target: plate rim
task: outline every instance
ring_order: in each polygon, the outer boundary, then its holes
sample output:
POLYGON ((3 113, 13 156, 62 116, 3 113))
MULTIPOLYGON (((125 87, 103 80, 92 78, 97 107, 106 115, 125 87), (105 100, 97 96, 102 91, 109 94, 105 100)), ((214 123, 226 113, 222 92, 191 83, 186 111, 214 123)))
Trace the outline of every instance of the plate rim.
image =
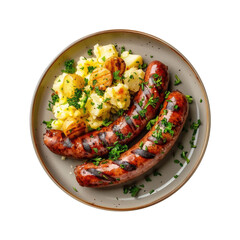
POLYGON ((135 30, 125 29, 110 29, 108 30, 104 30, 89 34, 76 40, 63 49, 50 63, 45 69, 40 77, 33 93, 33 95, 30 110, 30 132, 33 146, 36 154, 40 163, 47 174, 58 187, 70 196, 78 201, 93 207, 100 209, 116 211, 127 211, 136 210, 148 207, 160 202, 171 196, 172 194, 176 192, 189 180, 196 170, 201 162, 207 148, 208 143, 210 135, 211 119, 210 106, 206 90, 201 79, 199 75, 193 66, 185 56, 178 50, 170 44, 162 39, 150 34, 143 32, 135 30), (58 182, 51 173, 46 166, 39 152, 38 147, 36 143, 36 137, 34 133, 33 119, 34 119, 33 113, 35 108, 36 101, 36 97, 40 86, 45 76, 51 67, 57 60, 64 53, 70 48, 76 44, 89 38, 108 33, 130 33, 140 35, 157 41, 169 48, 173 51, 188 65, 198 81, 199 82, 205 96, 203 96, 206 109, 206 116, 207 120, 206 127, 206 133, 201 152, 198 159, 192 169, 182 181, 171 191, 159 198, 149 203, 140 205, 135 207, 126 208, 121 208, 107 207, 92 203, 82 199, 74 195, 58 182))

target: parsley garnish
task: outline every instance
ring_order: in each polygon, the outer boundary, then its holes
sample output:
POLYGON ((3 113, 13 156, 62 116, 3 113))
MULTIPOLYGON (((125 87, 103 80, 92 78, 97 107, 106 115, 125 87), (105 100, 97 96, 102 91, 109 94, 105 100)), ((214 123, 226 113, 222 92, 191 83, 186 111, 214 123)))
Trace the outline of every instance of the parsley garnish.
POLYGON ((86 78, 84 78, 84 86, 87 86, 88 84, 88 79, 86 78))
POLYGON ((133 53, 131 49, 128 51, 130 55, 131 54, 133 53))
POLYGON ((92 56, 92 49, 89 49, 87 53, 88 53, 89 56, 92 56))
POLYGON ((187 158, 186 154, 189 152, 184 151, 181 153, 181 157, 186 160, 187 164, 191 161, 187 158))
POLYGON ((98 109, 102 109, 103 107, 103 103, 99 104, 97 107, 98 109))
POLYGON ((132 197, 136 197, 141 189, 141 188, 135 185, 133 185, 129 187, 128 186, 124 186, 123 190, 124 194, 127 194, 128 192, 132 194, 131 195, 132 197))
POLYGON ((162 76, 160 76, 157 74, 153 74, 152 76, 154 77, 154 81, 156 85, 156 86, 160 86, 162 83, 162 76))
POLYGON ((90 66, 86 67, 88 68, 88 72, 90 73, 94 72, 92 71, 97 67, 90 66))
POLYGON ((104 95, 104 90, 100 90, 99 87, 95 87, 95 93, 96 91, 97 95, 102 96, 104 95))
POLYGON ((154 124, 155 124, 158 119, 158 115, 155 119, 150 120, 147 124, 146 128, 148 129, 146 130, 150 130, 154 124))
POLYGON ((111 149, 109 153, 109 159, 113 160, 117 160, 120 156, 120 154, 128 150, 128 146, 125 144, 126 145, 122 145, 117 143, 112 147, 108 147, 106 148, 111 149))
POLYGON ((52 107, 54 106, 56 102, 59 102, 59 96, 55 93, 51 95, 51 97, 52 101, 49 101, 48 107, 47 110, 52 111, 52 107))
POLYGON ((98 153, 98 149, 97 148, 93 148, 94 152, 97 153, 98 153))
POLYGON ((121 48, 121 52, 122 54, 125 50, 125 47, 123 45, 121 48))
POLYGON ((181 84, 179 83, 183 83, 182 82, 177 75, 175 75, 176 81, 175 79, 174 84, 175 86, 181 84))
POLYGON ((102 125, 104 126, 108 126, 113 122, 108 119, 104 119, 102 125))
POLYGON ((113 77, 115 80, 119 80, 122 78, 119 76, 120 70, 117 71, 113 72, 113 77))
POLYGON ((68 98, 67 101, 69 105, 69 106, 73 106, 77 109, 81 108, 80 107, 79 101, 79 97, 80 99, 82 95, 82 90, 77 88, 76 90, 75 88, 75 92, 73 97, 72 98, 68 98))
POLYGON ((93 162, 94 165, 98 166, 102 160, 106 160, 100 157, 97 157, 92 159, 89 161, 93 162))
POLYGON ((76 68, 74 66, 74 59, 70 59, 72 60, 65 61, 64 66, 65 64, 65 69, 61 71, 63 72, 72 74, 76 72, 76 68))
POLYGON ((104 55, 102 58, 102 59, 104 63, 106 59, 104 55))
POLYGON ((47 125, 45 126, 50 129, 52 128, 52 125, 51 125, 54 120, 54 119, 49 120, 51 121, 43 121, 43 123, 47 125))
POLYGON ((141 64, 143 65, 139 64, 138 69, 143 69, 147 67, 148 65, 145 63, 141 64))
POLYGON ((119 109, 117 113, 118 116, 122 116, 124 112, 124 110, 123 109, 119 109))
POLYGON ((187 100, 190 105, 193 101, 193 100, 192 96, 188 95, 186 95, 187 100))

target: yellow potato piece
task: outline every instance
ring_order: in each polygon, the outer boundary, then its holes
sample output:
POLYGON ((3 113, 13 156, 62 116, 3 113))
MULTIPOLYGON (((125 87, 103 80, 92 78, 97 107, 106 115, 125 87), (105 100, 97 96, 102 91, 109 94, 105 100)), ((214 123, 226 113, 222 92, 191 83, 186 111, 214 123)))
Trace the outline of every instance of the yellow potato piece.
POLYGON ((76 74, 68 74, 64 77, 63 84, 63 92, 64 96, 69 97, 69 98, 73 96, 75 91, 75 89, 79 88, 80 89, 84 87, 84 79, 80 76, 76 74))
POLYGON ((63 131, 66 136, 70 138, 74 138, 79 136, 85 133, 87 130, 85 122, 80 118, 78 118, 68 117, 64 122, 62 126, 63 131))
POLYGON ((139 68, 138 67, 138 66, 143 64, 143 60, 141 56, 139 55, 130 54, 128 53, 130 52, 126 51, 121 54, 121 58, 125 61, 126 65, 126 68, 127 70, 133 67, 139 68))

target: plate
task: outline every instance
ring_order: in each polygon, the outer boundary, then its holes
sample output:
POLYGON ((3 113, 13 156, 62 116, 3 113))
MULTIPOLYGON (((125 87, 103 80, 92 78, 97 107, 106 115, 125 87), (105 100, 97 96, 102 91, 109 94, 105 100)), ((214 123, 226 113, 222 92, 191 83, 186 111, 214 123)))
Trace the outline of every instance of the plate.
POLYGON ((64 191, 75 199, 92 206, 104 209, 113 210, 132 210, 147 207, 159 202, 167 198, 183 186, 196 170, 203 156, 207 146, 210 130, 210 111, 208 99, 204 86, 199 76, 194 68, 188 60, 177 50, 172 46, 164 41, 154 36, 141 32, 130 30, 108 30, 89 35, 80 39, 73 43, 60 53, 50 64, 42 75, 35 91, 32 103, 30 125, 33 144, 37 155, 43 167, 52 180, 64 191), (120 50, 121 46, 125 46, 126 50, 131 49, 133 52, 141 55, 146 63, 150 63, 153 60, 159 60, 168 66, 170 75, 170 90, 178 89, 186 95, 192 95, 193 101, 190 105, 189 115, 184 128, 177 142, 163 161, 153 169, 133 182, 137 186, 142 186, 136 198, 132 197, 130 193, 124 193, 123 186, 118 186, 101 189, 93 189, 79 186, 75 179, 74 167, 82 161, 70 159, 62 160, 60 156, 53 154, 43 143, 43 135, 46 130, 43 120, 49 119, 53 117, 52 113, 46 110, 51 93, 51 88, 56 77, 60 74, 66 60, 73 59, 77 61, 80 56, 87 56, 87 50, 96 44, 105 45, 110 43, 118 45, 117 49, 120 50), (189 141, 192 139, 193 131, 190 127, 191 123, 199 119, 201 120, 201 124, 195 136, 195 143, 198 148, 191 148, 189 141), (188 164, 181 156, 182 151, 186 151, 190 161, 188 164), (181 79, 182 83, 174 87, 175 74, 181 79), (184 146, 184 150, 179 149, 178 144, 180 143, 184 146))

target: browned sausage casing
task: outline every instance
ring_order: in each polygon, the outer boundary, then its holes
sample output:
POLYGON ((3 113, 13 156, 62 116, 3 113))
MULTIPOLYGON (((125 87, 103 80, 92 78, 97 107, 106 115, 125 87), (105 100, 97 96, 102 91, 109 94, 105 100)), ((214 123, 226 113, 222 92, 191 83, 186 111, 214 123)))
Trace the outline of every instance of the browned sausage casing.
POLYGON ((136 144, 127 151, 122 154, 118 160, 105 160, 97 166, 90 162, 77 166, 75 170, 76 179, 81 186, 92 187, 101 187, 110 186, 126 182, 144 173, 150 169, 165 157, 176 141, 186 120, 188 112, 188 103, 185 96, 178 91, 170 93, 166 100, 160 113, 158 120, 149 132, 136 144), (163 132, 161 139, 156 138, 156 130, 163 132))
POLYGON ((74 139, 70 139, 65 136, 62 131, 56 130, 48 130, 44 136, 44 144, 53 152, 60 155, 79 159, 92 158, 95 156, 100 156, 104 155, 110 151, 106 148, 113 145, 117 141, 121 144, 126 144, 133 140, 144 128, 149 120, 155 117, 164 99, 164 94, 168 87, 169 80, 168 67, 158 61, 152 61, 149 65, 146 71, 144 82, 139 91, 133 100, 133 103, 128 111, 107 127, 103 127, 102 130, 90 132, 74 139), (155 107, 148 105, 144 118, 140 116, 139 113, 147 104, 150 98, 158 99, 155 107), (156 84, 157 79, 161 78, 161 84, 156 84), (140 117, 135 118, 136 114, 140 117))

